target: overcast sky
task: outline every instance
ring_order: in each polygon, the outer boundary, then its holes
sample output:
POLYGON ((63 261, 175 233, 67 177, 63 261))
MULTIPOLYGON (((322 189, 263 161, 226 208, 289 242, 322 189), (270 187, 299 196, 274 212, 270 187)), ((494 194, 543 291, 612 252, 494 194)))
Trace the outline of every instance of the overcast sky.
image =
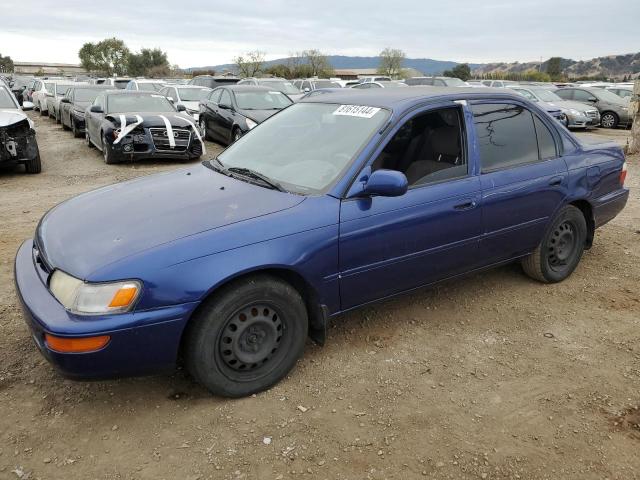
POLYGON ((471 62, 514 61, 533 61, 556 55, 581 60, 604 55, 640 52, 640 0, 436 0, 328 0, 305 2, 281 0, 242 0, 237 2, 193 0, 145 0, 98 2, 83 0, 24 0, 9 2, 0 0, 0 54, 9 55, 16 61, 79 63, 77 52, 84 42, 115 36, 124 40, 132 51, 144 47, 159 47, 168 52, 170 62, 185 67, 231 63, 236 54, 256 49, 266 52, 268 59, 284 57, 295 51, 316 47, 327 54, 375 56, 386 46, 403 49, 408 57, 471 62))

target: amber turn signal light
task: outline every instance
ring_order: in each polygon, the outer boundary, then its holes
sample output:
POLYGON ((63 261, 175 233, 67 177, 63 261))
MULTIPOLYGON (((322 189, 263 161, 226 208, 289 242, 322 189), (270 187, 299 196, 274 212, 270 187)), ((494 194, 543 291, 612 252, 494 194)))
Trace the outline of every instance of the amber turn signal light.
POLYGON ((57 337, 49 334, 45 334, 45 340, 48 347, 52 350, 61 353, 83 353, 96 351, 107 345, 110 340, 110 336, 102 336, 78 338, 69 338, 57 337))

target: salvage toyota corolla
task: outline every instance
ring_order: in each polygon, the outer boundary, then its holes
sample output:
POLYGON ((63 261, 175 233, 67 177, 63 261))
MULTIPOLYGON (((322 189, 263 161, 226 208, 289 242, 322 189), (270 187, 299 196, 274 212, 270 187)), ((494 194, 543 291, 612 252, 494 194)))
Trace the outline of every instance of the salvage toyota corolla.
POLYGON ((196 166, 99 189, 64 202, 44 215, 33 239, 25 242, 18 251, 15 268, 17 287, 33 337, 43 354, 65 374, 77 377, 106 377, 157 372, 183 361, 193 376, 215 394, 241 396, 268 388, 287 374, 303 351, 307 334, 322 344, 329 318, 356 307, 478 269, 519 259, 527 275, 546 283, 558 282, 570 275, 593 240, 595 229, 612 219, 627 203, 625 158, 617 144, 585 145, 533 103, 504 89, 413 88, 335 92, 305 99, 260 124, 217 157, 196 166))
POLYGON ((102 151, 105 163, 110 164, 147 158, 166 158, 188 160, 199 158, 204 153, 204 146, 198 129, 190 116, 184 113, 185 109, 183 105, 174 106, 166 97, 152 92, 121 90, 110 90, 99 94, 85 112, 85 141, 88 146, 95 146, 102 151))

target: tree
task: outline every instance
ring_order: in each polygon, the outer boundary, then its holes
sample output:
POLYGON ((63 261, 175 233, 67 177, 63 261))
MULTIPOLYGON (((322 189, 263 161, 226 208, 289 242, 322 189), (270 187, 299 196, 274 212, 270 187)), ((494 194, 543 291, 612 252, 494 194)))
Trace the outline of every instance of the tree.
POLYGON ((239 56, 234 59, 234 62, 240 76, 245 77, 254 77, 261 71, 265 58, 264 59, 265 53, 258 50, 248 52, 243 56, 239 56))
MULTIPOLYGON (((134 76, 151 76, 150 72, 153 71, 157 77, 159 72, 170 72, 171 68, 168 60, 167 53, 158 48, 150 49, 142 48, 139 53, 129 53, 127 60, 127 74, 134 76)), ((169 73, 161 76, 167 76, 169 73)))
POLYGON ((10 56, 2 56, 0 53, 0 72, 13 72, 14 69, 14 65, 13 61, 10 56))
POLYGON ((290 69, 287 65, 281 64, 276 64, 264 69, 264 73, 271 76, 276 77, 285 78, 289 79, 294 78, 290 69))
POLYGON ((379 54, 380 62, 378 69, 378 73, 394 78, 398 78, 401 74, 404 61, 406 57, 405 53, 401 50, 397 49, 386 48, 379 54))
POLYGON ((546 72, 551 78, 554 81, 560 80, 562 77, 561 57, 552 57, 547 61, 546 72))
POLYGON ((468 64, 467 63, 456 65, 453 69, 444 71, 443 74, 444 76, 449 77, 458 78, 463 81, 466 81, 471 78, 471 72, 470 68, 468 64))
POLYGON ((305 64, 309 66, 308 71, 309 75, 304 75, 310 77, 314 76, 321 77, 329 77, 333 74, 334 70, 328 59, 328 57, 316 49, 302 51, 302 57, 305 64))
POLYGON ((85 43, 78 53, 82 66, 88 71, 93 71, 101 73, 108 76, 115 75, 123 75, 127 73, 127 63, 130 52, 124 42, 114 37, 103 40, 95 44, 90 42, 85 43))

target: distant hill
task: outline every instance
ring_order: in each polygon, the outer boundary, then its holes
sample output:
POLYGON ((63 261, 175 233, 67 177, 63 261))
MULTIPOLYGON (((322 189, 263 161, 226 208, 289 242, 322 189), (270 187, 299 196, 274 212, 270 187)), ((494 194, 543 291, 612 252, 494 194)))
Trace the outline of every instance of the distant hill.
MULTIPOLYGON (((336 55, 327 57, 334 69, 372 69, 378 67, 380 61, 378 56, 367 57, 345 56, 336 55)), ((450 69, 459 64, 458 62, 437 60, 425 58, 421 59, 413 59, 407 58, 404 63, 404 68, 411 68, 428 75, 440 74, 445 70, 450 69)), ((235 71, 235 64, 224 64, 222 65, 196 67, 192 67, 184 70, 189 71, 197 70, 214 70, 218 72, 229 71, 235 71)), ((270 66, 287 63, 288 58, 281 58, 265 62, 265 66, 270 66)), ((471 70, 482 66, 480 64, 470 64, 471 70)))
MULTIPOLYGON (((584 61, 577 61, 570 59, 561 59, 561 68, 564 74, 568 77, 603 77, 618 78, 626 76, 636 76, 640 71, 640 52, 633 54, 614 55, 603 57, 599 57, 584 61)), ((491 63, 472 68, 474 74, 477 75, 493 73, 521 73, 528 70, 537 70, 546 71, 547 61, 543 62, 509 63, 491 63)))

